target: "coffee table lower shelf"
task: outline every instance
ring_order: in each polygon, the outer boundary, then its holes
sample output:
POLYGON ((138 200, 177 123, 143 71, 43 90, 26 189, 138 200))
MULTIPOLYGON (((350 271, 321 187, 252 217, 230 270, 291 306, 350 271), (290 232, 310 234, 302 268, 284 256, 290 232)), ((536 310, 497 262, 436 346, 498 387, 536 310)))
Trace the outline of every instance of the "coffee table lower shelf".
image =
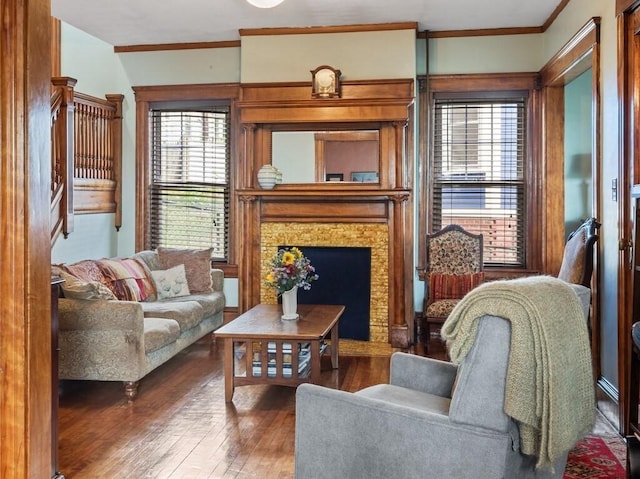
POLYGON ((264 305, 260 304, 217 330, 214 334, 224 340, 225 370, 225 401, 232 401, 235 386, 262 384, 296 386, 305 382, 318 383, 320 374, 321 357, 329 351, 333 369, 338 368, 338 321, 344 310, 344 305, 299 305, 300 319, 296 321, 281 321, 280 316, 280 309, 278 305, 264 305))
MULTIPOLYGON (((234 341, 233 345, 234 357, 234 384, 237 386, 249 384, 271 384, 295 386, 299 384, 310 380, 312 365, 312 343, 308 341, 299 342, 285 341, 255 341, 234 341)), ((319 358, 320 360, 327 350, 331 350, 330 344, 323 340, 319 344, 319 358)))

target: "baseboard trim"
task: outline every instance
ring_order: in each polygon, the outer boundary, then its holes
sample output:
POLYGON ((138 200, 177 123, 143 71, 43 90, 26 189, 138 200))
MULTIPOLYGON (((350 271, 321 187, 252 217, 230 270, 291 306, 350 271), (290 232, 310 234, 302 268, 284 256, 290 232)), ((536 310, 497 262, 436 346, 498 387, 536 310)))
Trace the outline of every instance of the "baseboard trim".
POLYGON ((596 383, 596 395, 598 408, 603 415, 620 434, 622 434, 619 410, 619 392, 617 388, 606 379, 601 377, 596 383))

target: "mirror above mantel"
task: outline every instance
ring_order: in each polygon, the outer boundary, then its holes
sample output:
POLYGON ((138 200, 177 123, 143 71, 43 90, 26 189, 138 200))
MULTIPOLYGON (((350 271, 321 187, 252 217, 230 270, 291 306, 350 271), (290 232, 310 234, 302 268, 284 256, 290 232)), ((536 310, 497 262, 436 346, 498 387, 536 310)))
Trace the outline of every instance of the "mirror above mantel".
POLYGON ((257 173, 263 165, 272 164, 283 173, 283 184, 278 187, 325 188, 341 188, 354 189, 383 189, 408 188, 411 159, 406 156, 414 149, 407 147, 413 114, 413 79, 394 80, 376 80, 344 82, 341 97, 326 99, 309 99, 309 86, 301 84, 254 84, 241 86, 241 98, 237 104, 243 137, 241 142, 243 173, 239 189, 258 189, 257 173))
POLYGON ((272 164, 283 173, 283 183, 288 184, 335 182, 379 183, 380 153, 379 130, 362 130, 323 130, 301 131, 273 131, 271 140, 272 164))

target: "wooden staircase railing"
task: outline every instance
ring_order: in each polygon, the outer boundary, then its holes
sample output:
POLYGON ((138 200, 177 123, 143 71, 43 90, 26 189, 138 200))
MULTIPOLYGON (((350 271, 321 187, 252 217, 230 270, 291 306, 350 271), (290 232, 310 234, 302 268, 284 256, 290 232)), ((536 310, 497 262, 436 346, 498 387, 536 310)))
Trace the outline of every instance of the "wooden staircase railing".
POLYGON ((52 188, 51 205, 52 245, 61 233, 66 237, 73 231, 73 214, 108 213, 115 213, 115 228, 119 229, 122 221, 121 204, 122 118, 122 102, 125 95, 117 94, 107 94, 104 100, 74 91, 76 80, 68 77, 57 77, 52 79, 53 89, 51 105, 52 131, 52 188))
POLYGON ((51 140, 52 144, 51 195, 51 242, 53 243, 62 232, 65 238, 73 231, 73 162, 74 156, 73 145, 73 89, 76 83, 76 79, 66 78, 52 78, 53 91, 51 102, 51 140))

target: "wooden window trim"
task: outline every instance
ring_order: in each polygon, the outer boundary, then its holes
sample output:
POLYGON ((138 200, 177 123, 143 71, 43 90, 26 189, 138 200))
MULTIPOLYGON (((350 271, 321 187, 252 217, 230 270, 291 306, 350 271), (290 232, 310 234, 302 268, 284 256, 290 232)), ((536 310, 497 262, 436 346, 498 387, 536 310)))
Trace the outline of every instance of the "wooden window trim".
MULTIPOLYGON (((419 141, 421 145, 429 145, 431 137, 431 103, 432 95, 439 93, 508 91, 525 90, 529 92, 527 107, 527 147, 526 177, 529 182, 525 199, 527 205, 525 213, 526 241, 526 253, 525 268, 490 267, 486 269, 487 277, 515 277, 539 272, 542 267, 541 261, 542 243, 534 240, 540 237, 540 223, 542 192, 541 188, 542 168, 537 140, 540 136, 538 73, 506 73, 502 74, 435 75, 417 77, 420 83, 425 86, 419 90, 419 102, 426 115, 427 128, 419 127, 419 141)), ((431 222, 430 210, 428 206, 432 192, 429 182, 431 163, 429 148, 425 148, 419 159, 418 169, 419 173, 418 208, 418 262, 417 269, 420 279, 424 280, 425 262, 424 239, 429 231, 431 222)))
POLYGON ((171 101, 229 101, 231 114, 230 177, 230 188, 231 194, 229 210, 229 258, 227 263, 214 262, 213 266, 224 270, 226 277, 237 277, 238 252, 237 241, 240 237, 235 199, 235 179, 238 173, 237 150, 237 143, 239 136, 239 130, 235 104, 238 99, 240 89, 238 84, 225 84, 174 85, 162 86, 133 86, 136 99, 136 197, 135 201, 136 215, 135 249, 138 251, 149 248, 149 197, 148 192, 150 163, 149 148, 149 136, 150 132, 149 111, 153 103, 171 101))

